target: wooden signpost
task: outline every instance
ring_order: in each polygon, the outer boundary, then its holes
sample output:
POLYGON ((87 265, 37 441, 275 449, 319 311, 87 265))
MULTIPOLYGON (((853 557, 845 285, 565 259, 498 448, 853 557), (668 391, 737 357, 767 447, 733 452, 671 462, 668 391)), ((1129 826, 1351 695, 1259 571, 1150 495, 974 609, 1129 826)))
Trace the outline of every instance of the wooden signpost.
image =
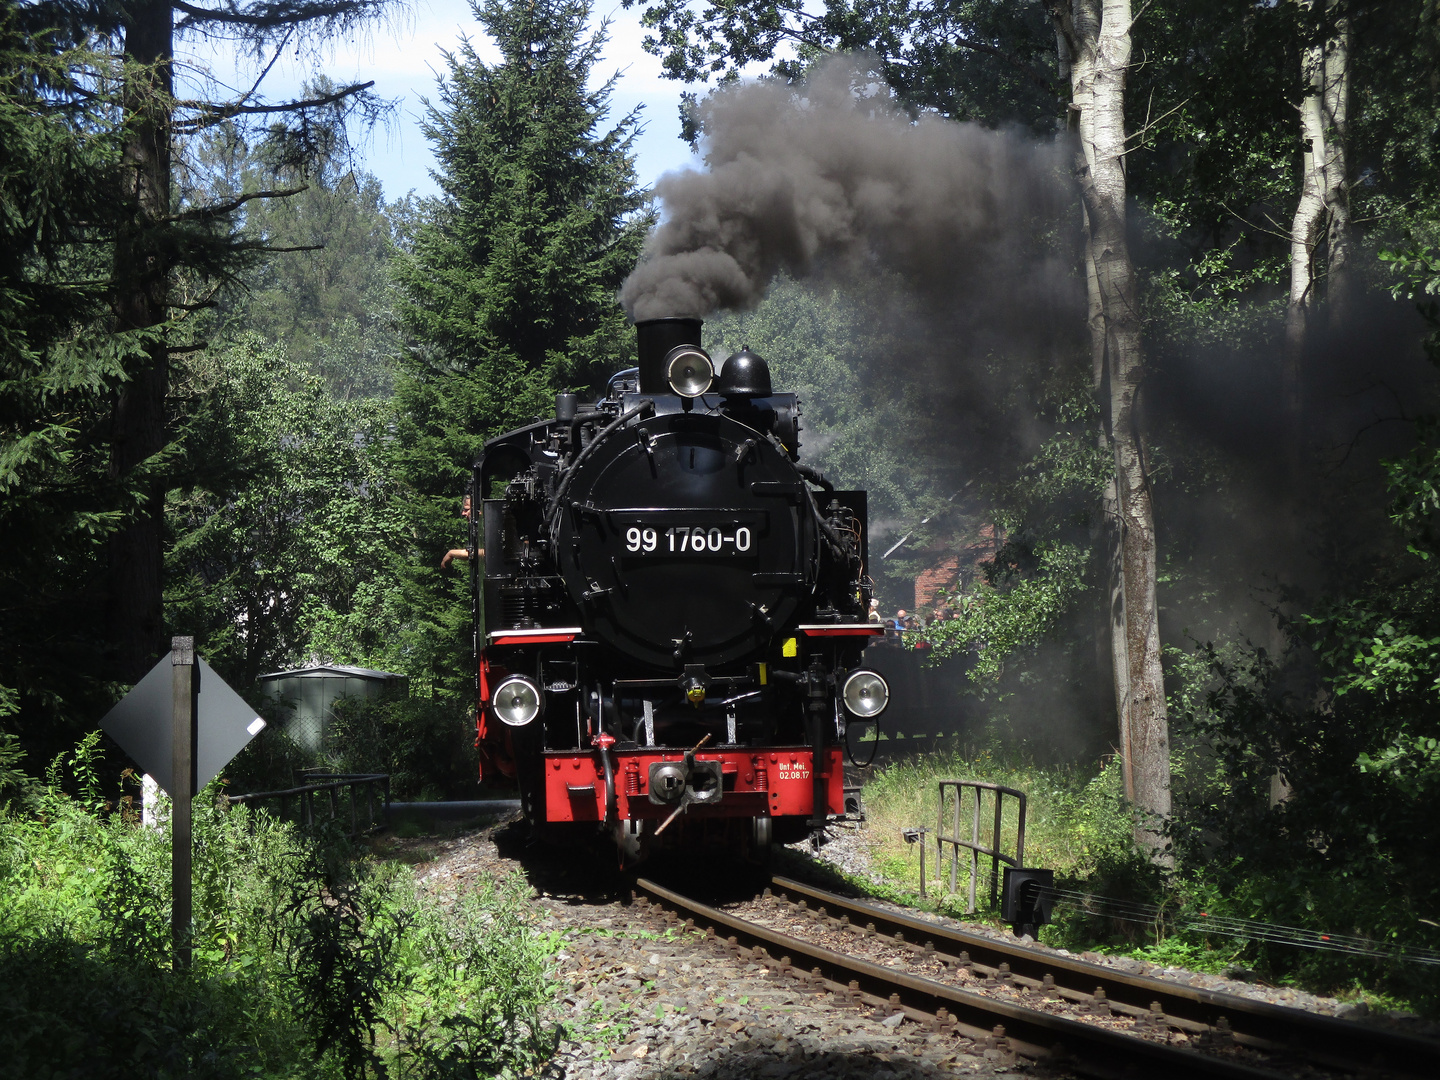
POLYGON ((194 637, 173 637, 170 659, 172 679, 172 776, 175 786, 171 791, 172 867, 172 933, 176 968, 188 967, 191 961, 189 934, 193 911, 192 891, 194 762, 197 684, 194 678, 194 637))
POLYGON ((171 651, 103 718, 101 726, 171 797, 172 865, 172 930, 175 969, 189 967, 191 957, 193 825, 192 798, 267 724, 195 654, 193 636, 172 637, 171 651))

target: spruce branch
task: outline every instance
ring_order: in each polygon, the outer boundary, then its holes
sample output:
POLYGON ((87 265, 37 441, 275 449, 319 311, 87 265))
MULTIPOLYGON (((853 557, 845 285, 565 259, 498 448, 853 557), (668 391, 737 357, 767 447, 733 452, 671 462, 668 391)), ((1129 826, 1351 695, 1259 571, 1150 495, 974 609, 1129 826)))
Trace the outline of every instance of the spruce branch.
POLYGON ((177 107, 194 110, 199 114, 189 120, 179 121, 174 125, 176 132, 191 134, 223 123, 240 115, 271 115, 316 109, 335 104, 370 89, 375 84, 372 80, 363 83, 351 84, 333 92, 316 97, 269 104, 244 104, 244 99, 219 105, 209 102, 189 100, 175 102, 177 107))
POLYGON ((183 221, 208 220, 229 214, 250 201, 257 199, 286 198, 308 190, 308 184, 293 188, 265 190, 245 193, 223 203, 191 209, 164 219, 172 222, 183 221))

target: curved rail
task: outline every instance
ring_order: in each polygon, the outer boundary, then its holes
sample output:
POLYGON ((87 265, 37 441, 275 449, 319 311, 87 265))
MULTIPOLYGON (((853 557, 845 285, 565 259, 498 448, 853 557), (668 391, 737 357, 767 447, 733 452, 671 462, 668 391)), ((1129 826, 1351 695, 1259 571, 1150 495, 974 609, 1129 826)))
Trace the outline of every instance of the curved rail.
POLYGON ((1239 1043, 1266 1050, 1282 1050, 1325 1064, 1433 1078, 1440 1075, 1440 1042, 1368 1027, 1357 1023, 1224 993, 1116 971, 1112 968, 1036 950, 952 928, 821 890, 777 875, 771 888, 796 902, 823 905, 826 916, 893 937, 898 934, 914 944, 927 943, 957 959, 962 952, 979 969, 999 972, 1003 963, 1017 981, 1040 988, 1054 987, 1069 1000, 1092 1000, 1098 987, 1119 1011, 1154 1014, 1157 1002, 1166 1020, 1184 1028, 1209 1029, 1227 1026, 1239 1043))
POLYGON ((989 1047, 1059 1064, 1072 1073, 1111 1079, 1126 1075, 1165 1076, 1167 1080, 1276 1080, 1285 1074, 1220 1057, 1180 1049, 994 999, 826 949, 717 910, 642 878, 636 881, 637 892, 694 926, 726 940, 734 947, 748 946, 757 959, 767 960, 775 970, 818 985, 854 1002, 896 1008, 915 1020, 932 1023, 984 1043, 989 1047))

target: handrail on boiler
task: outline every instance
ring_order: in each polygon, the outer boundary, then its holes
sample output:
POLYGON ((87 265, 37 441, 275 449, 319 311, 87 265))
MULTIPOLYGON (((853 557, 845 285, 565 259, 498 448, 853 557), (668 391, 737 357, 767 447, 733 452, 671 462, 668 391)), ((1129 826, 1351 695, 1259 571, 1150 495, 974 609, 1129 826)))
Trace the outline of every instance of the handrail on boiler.
POLYGON ((970 869, 967 914, 976 911, 976 888, 981 855, 989 856, 991 861, 990 902, 992 908, 997 905, 1001 863, 1018 868, 1024 866, 1024 846, 1027 797, 1023 791, 997 784, 975 780, 942 779, 939 784, 938 817, 935 838, 937 846, 937 871, 943 873, 944 845, 951 844, 950 893, 955 893, 958 885, 959 852, 962 847, 970 850, 970 869), (1015 858, 1005 855, 1001 850, 1003 807, 1006 795, 1018 799, 1018 830, 1015 858), (984 791, 994 792, 993 830, 989 847, 980 844, 980 823, 984 791), (970 840, 961 837, 963 792, 966 787, 974 792, 970 840), (947 801, 947 789, 953 789, 953 835, 945 835, 947 801))

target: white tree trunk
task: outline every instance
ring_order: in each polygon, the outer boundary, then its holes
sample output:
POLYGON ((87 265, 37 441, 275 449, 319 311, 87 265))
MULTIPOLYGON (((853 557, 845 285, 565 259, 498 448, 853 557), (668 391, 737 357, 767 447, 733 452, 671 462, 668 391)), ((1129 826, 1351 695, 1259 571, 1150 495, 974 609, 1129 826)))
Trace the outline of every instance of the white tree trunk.
MULTIPOLYGON (((1348 18, 1340 17, 1335 22, 1334 35, 1326 44, 1323 71, 1322 105, 1326 124, 1326 151, 1322 176, 1322 195, 1328 214, 1326 299, 1332 324, 1343 320, 1350 311, 1352 285, 1348 264, 1351 242, 1348 196, 1348 111, 1350 91, 1349 71, 1351 32, 1348 18)), ((1331 0, 1332 10, 1338 0, 1331 0)))
POLYGON ((1111 595, 1112 648, 1126 792, 1141 814, 1135 838, 1162 859, 1163 838, 1158 830, 1171 811, 1169 747, 1155 588, 1156 548, 1152 501, 1135 401, 1144 373, 1135 273, 1126 237, 1126 205, 1124 91, 1130 58, 1132 13, 1129 0, 1050 0, 1050 10, 1065 50, 1081 152, 1079 171, 1086 216, 1086 264, 1095 370, 1108 384, 1109 439, 1115 462, 1113 507, 1107 507, 1107 517, 1113 515, 1119 585, 1111 595))
MULTIPOLYGON (((1346 148, 1348 124, 1350 34, 1348 19, 1336 19, 1333 37, 1303 42, 1300 58, 1303 95, 1299 110, 1301 139, 1300 190, 1290 234, 1290 286, 1285 325, 1285 350, 1282 371, 1282 406, 1285 417, 1287 452, 1292 480, 1298 479, 1303 457, 1304 423, 1304 358, 1309 327, 1317 305, 1315 251, 1322 234, 1327 242, 1326 290, 1332 319, 1343 319, 1350 301, 1348 262, 1350 243, 1346 148)), ((1296 0, 1309 13, 1314 0, 1296 0)))
POLYGON ((1290 284, 1285 323, 1285 347, 1282 371, 1282 407, 1285 420, 1286 453, 1291 482, 1299 478, 1303 432, 1303 360, 1310 314, 1314 304, 1314 252, 1324 217, 1323 166, 1325 159, 1325 140, 1321 98, 1324 65, 1323 48, 1317 44, 1301 50, 1301 72, 1306 91, 1300 105, 1299 114, 1302 142, 1300 190, 1290 232, 1290 284))

